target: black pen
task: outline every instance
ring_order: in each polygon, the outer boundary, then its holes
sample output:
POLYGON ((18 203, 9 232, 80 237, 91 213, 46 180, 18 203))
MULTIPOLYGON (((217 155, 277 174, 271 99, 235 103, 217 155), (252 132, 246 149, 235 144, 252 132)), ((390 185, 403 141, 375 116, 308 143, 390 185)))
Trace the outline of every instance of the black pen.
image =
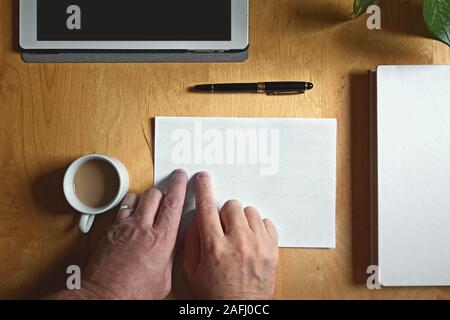
POLYGON ((313 84, 309 82, 289 82, 271 82, 249 83, 239 83, 217 84, 209 84, 195 85, 194 90, 198 92, 217 93, 264 93, 270 95, 293 94, 300 94, 304 92, 313 88, 313 84))

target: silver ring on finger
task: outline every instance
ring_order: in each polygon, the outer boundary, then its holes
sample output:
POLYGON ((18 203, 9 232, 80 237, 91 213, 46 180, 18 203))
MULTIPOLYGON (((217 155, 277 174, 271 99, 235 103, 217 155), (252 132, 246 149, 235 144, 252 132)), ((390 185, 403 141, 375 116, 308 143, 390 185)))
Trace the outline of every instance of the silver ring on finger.
POLYGON ((120 210, 127 210, 131 212, 132 213, 136 212, 135 211, 135 208, 131 207, 133 206, 125 205, 121 205, 120 210))

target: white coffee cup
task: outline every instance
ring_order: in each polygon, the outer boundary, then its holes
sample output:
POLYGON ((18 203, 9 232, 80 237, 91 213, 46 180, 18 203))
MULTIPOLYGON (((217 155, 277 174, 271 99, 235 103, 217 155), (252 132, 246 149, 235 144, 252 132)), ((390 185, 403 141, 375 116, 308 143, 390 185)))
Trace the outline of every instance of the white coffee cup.
POLYGON ((100 154, 91 154, 89 155, 83 156, 74 161, 67 169, 64 177, 63 186, 65 198, 72 207, 79 212, 82 213, 79 223, 79 228, 82 233, 87 233, 90 229, 97 214, 103 213, 113 208, 119 204, 128 191, 129 187, 129 175, 124 165, 119 160, 100 154), (74 190, 74 181, 75 175, 79 168, 85 163, 92 160, 99 160, 104 161, 111 165, 115 170, 117 174, 119 185, 117 192, 113 200, 109 203, 101 207, 96 208, 90 207, 83 203, 77 196, 74 190))

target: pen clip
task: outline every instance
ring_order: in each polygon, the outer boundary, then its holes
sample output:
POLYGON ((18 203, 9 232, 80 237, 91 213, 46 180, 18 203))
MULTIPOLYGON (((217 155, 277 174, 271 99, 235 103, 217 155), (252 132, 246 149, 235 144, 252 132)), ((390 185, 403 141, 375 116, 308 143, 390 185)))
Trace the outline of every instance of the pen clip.
POLYGON ((306 92, 303 90, 293 90, 291 91, 278 91, 266 92, 266 94, 271 96, 280 95, 290 95, 299 94, 303 94, 306 92))

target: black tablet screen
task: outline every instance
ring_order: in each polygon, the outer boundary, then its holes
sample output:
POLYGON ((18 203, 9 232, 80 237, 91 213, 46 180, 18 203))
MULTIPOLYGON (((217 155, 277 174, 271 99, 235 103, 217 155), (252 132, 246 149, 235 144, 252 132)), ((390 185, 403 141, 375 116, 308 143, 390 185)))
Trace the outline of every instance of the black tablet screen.
POLYGON ((46 41, 154 41, 231 41, 231 0, 91 0, 37 0, 37 41, 46 41))

